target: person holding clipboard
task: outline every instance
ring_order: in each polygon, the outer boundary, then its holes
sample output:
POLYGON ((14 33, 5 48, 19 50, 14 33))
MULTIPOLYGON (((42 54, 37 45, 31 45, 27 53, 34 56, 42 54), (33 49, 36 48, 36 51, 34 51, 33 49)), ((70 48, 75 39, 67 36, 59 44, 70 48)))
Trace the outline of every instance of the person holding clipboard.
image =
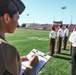
MULTIPOLYGON (((5 33, 13 33, 18 25, 18 23, 19 15, 24 11, 25 7, 25 6, 21 0, 0 0, 0 75, 19 75, 21 70, 21 64, 22 60, 26 60, 27 58, 25 56, 20 58, 20 56, 16 48, 8 43, 5 38, 5 33)), ((38 57, 36 55, 32 55, 30 59, 29 58, 29 63, 26 69, 25 69, 23 74, 21 75, 34 75, 35 73, 35 67, 37 66, 38 62, 38 57)))

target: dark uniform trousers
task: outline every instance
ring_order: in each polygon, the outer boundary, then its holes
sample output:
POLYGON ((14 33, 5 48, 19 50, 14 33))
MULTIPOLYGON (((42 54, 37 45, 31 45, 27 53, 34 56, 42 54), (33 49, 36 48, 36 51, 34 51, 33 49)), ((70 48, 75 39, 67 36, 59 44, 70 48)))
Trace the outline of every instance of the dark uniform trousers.
POLYGON ((59 39, 57 43, 57 51, 55 52, 60 53, 61 49, 62 41, 62 37, 59 37, 59 39))
POLYGON ((72 74, 70 75, 76 75, 76 47, 72 47, 72 74))
POLYGON ((66 49, 66 45, 67 43, 68 37, 65 37, 63 41, 63 49, 66 49))
POLYGON ((54 54, 55 44, 55 39, 53 37, 50 42, 50 55, 53 55, 54 54))
POLYGON ((72 55, 72 46, 70 46, 69 54, 72 55))

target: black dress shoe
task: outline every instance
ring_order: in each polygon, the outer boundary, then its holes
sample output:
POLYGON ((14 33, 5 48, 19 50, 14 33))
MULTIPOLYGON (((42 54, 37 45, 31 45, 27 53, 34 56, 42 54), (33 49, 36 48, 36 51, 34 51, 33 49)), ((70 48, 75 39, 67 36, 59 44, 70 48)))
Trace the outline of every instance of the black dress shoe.
POLYGON ((71 59, 69 62, 70 63, 72 63, 71 59))
POLYGON ((65 50, 65 48, 62 48, 62 50, 65 50))
POLYGON ((54 55, 49 55, 52 56, 54 55))
POLYGON ((60 52, 55 52, 58 54, 60 54, 60 52))

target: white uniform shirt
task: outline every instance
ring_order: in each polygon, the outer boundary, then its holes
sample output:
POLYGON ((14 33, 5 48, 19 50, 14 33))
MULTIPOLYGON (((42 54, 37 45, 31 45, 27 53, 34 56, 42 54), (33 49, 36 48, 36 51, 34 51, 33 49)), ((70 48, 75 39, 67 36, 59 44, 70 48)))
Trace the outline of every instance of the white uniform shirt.
POLYGON ((64 31, 64 36, 66 34, 67 37, 69 33, 69 31, 67 27, 64 31))
POLYGON ((57 36, 61 35, 59 36, 62 37, 63 37, 64 32, 63 32, 62 28, 60 28, 57 33, 57 36))
POLYGON ((69 41, 72 42, 72 46, 75 47, 76 47, 76 31, 73 31, 70 36, 69 41))
POLYGON ((52 30, 49 34, 49 38, 55 38, 56 36, 56 32, 52 30))

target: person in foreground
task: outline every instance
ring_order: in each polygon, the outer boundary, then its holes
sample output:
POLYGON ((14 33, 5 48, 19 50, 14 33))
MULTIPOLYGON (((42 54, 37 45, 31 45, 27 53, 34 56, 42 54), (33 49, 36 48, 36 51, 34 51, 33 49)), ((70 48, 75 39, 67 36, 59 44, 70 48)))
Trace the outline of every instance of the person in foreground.
POLYGON ((76 29, 75 27, 69 38, 70 44, 71 47, 72 45, 71 55, 72 53, 71 65, 72 63, 72 71, 71 75, 76 75, 76 29))
MULTIPOLYGON (((22 60, 26 60, 28 59, 24 56, 20 58, 19 54, 16 48, 8 43, 5 39, 5 33, 13 33, 16 28, 18 25, 18 23, 19 15, 24 11, 25 7, 23 3, 22 4, 21 0, 0 0, 0 75, 19 75, 21 70, 21 62, 22 60)), ((37 66, 38 62, 38 57, 36 55, 32 55, 29 61, 28 67, 25 69, 23 74, 21 75, 34 75, 35 71, 35 67, 37 66)))

